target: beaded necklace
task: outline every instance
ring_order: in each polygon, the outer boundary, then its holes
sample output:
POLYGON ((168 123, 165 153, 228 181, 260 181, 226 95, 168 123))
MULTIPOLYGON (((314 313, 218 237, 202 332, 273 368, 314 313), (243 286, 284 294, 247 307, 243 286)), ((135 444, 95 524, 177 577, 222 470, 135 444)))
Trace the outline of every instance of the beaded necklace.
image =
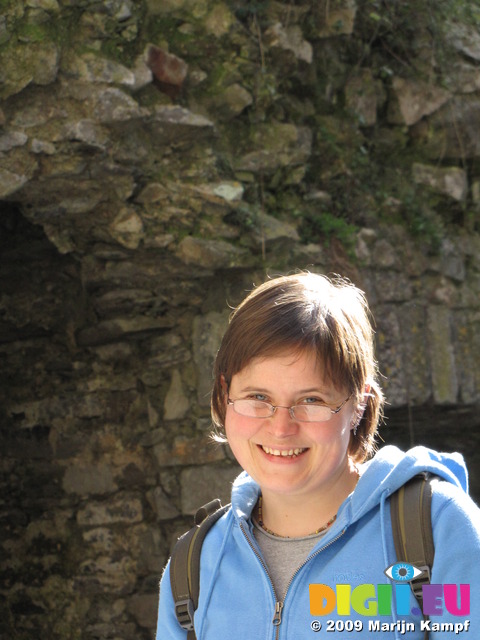
MULTIPOLYGON (((266 527, 263 521, 262 504, 262 496, 260 495, 258 499, 257 506, 257 521, 261 528, 268 533, 276 537, 283 538, 288 538, 291 536, 282 536, 273 532, 273 531, 266 527)), ((315 531, 307 535, 315 535, 323 532, 327 530, 335 521, 337 517, 336 513, 327 523, 315 531)))

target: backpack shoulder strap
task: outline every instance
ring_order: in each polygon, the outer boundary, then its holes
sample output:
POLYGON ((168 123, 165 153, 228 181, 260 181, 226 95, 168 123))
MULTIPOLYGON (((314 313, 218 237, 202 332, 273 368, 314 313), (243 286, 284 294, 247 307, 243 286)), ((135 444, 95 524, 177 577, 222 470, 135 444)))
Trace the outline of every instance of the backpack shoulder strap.
POLYGON ((434 547, 431 517, 432 482, 437 477, 424 473, 412 478, 392 495, 390 501, 393 536, 397 555, 397 561, 410 563, 423 571, 421 575, 411 581, 411 587, 423 610, 423 599, 422 586, 430 582, 430 577, 434 556, 434 547))
POLYGON ((178 539, 173 550, 170 563, 170 581, 172 593, 175 603, 175 612, 178 622, 187 632, 187 640, 195 640, 194 619, 194 614, 198 605, 200 574, 200 556, 202 544, 209 530, 231 505, 222 506, 220 500, 216 499, 200 508, 196 513, 194 520, 195 524, 191 529, 178 539))

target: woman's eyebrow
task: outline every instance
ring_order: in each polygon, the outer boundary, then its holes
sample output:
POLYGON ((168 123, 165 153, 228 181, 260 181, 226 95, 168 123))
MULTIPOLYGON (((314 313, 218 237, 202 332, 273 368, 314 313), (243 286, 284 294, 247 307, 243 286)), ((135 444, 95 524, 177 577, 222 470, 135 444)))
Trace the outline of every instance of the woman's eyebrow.
POLYGON ((242 392, 249 392, 253 391, 258 392, 269 394, 273 392, 272 391, 261 386, 253 386, 250 385, 246 386, 240 386, 239 391, 242 392))
MULTIPOLYGON (((323 397, 328 397, 332 398, 332 393, 322 389, 321 387, 311 387, 302 389, 295 390, 294 395, 303 395, 313 393, 319 395, 323 397)), ((255 386, 249 385, 240 387, 239 392, 252 392, 252 391, 264 393, 269 395, 276 392, 274 391, 276 390, 268 389, 262 386, 255 386)))

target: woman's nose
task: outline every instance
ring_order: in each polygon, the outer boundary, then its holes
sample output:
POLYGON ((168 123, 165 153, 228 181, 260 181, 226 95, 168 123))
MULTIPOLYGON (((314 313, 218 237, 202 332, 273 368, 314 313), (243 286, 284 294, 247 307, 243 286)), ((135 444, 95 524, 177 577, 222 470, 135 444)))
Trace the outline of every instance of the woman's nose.
POLYGON ((275 412, 271 418, 269 418, 269 431, 273 434, 285 437, 296 432, 298 428, 298 423, 292 416, 289 407, 277 406, 275 412))

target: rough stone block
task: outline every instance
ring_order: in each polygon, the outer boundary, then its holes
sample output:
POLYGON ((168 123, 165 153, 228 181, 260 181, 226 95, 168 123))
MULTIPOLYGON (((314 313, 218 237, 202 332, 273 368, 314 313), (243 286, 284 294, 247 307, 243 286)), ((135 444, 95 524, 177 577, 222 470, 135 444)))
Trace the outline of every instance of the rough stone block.
POLYGON ((103 527, 99 527, 94 529, 90 529, 83 532, 82 536, 84 541, 88 544, 89 548, 92 552, 100 554, 103 553, 113 553, 116 547, 115 543, 116 543, 114 534, 111 528, 103 527))
POLYGON ((143 518, 143 511, 141 502, 138 498, 127 495, 118 494, 113 499, 103 502, 95 502, 91 501, 78 511, 77 516, 77 521, 80 526, 94 526, 107 525, 115 523, 134 523, 141 522, 143 518))
POLYGON ((249 253, 244 249, 235 246, 223 240, 210 240, 188 236, 180 242, 177 254, 182 261, 186 264, 196 266, 208 270, 244 265, 249 253))
POLYGON ((291 224, 282 221, 267 214, 259 212, 255 217, 255 225, 251 232, 252 235, 257 244, 261 244, 266 243, 266 245, 282 243, 287 243, 292 245, 299 241, 299 236, 295 227, 291 224))
POLYGON ((93 116, 99 123, 111 124, 140 118, 148 115, 148 111, 140 107, 138 103, 130 96, 121 90, 113 87, 110 87, 96 92, 92 91, 92 98, 94 102, 93 116))
POLYGON ((180 87, 183 83, 187 75, 188 70, 188 66, 186 62, 177 56, 162 49, 152 44, 147 51, 147 63, 157 81, 164 84, 180 87))
POLYGON ((444 274, 456 282, 463 282, 466 276, 465 255, 462 249, 462 244, 459 242, 455 243, 451 239, 447 239, 442 243, 441 256, 441 269, 444 274))
POLYGON ((230 85, 225 89, 210 99, 206 99, 205 103, 209 111, 214 115, 217 120, 229 121, 240 114, 253 103, 253 97, 240 83, 235 83, 230 85))
POLYGON ((113 492, 118 488, 113 478, 113 470, 108 464, 102 463, 94 465, 79 461, 67 468, 63 480, 63 488, 68 493, 75 493, 83 496, 95 494, 104 494, 113 492))
POLYGON ((214 123, 202 115, 196 114, 183 107, 176 105, 165 105, 154 108, 151 124, 151 133, 155 138, 157 144, 178 144, 181 142, 198 142, 200 136, 208 136, 214 133, 214 123))
POLYGON ((101 556, 95 559, 90 559, 83 562, 80 566, 80 573, 77 579, 88 588, 88 584, 95 591, 102 591, 106 589, 114 591, 119 594, 123 594, 131 592, 135 585, 137 574, 137 568, 135 563, 132 558, 125 556, 117 560, 112 559, 110 556, 101 556))
POLYGON ((265 40, 273 49, 278 48, 284 50, 291 51, 297 59, 310 64, 313 58, 313 49, 311 44, 303 38, 302 29, 297 25, 285 27, 279 22, 266 30, 265 35, 265 40))
POLYGON ((228 322, 228 313, 210 312, 203 316, 197 316, 194 321, 193 326, 193 352, 194 360, 197 370, 197 394, 198 402, 203 406, 209 406, 210 402, 210 395, 213 381, 212 374, 214 359, 219 347, 228 322))
POLYGON ((173 441, 172 445, 169 446, 162 442, 153 446, 153 452, 157 462, 160 467, 193 464, 203 464, 220 460, 225 459, 225 454, 221 445, 217 445, 210 442, 207 435, 202 435, 193 437, 177 436, 173 441))
POLYGON ((152 317, 143 316, 134 318, 118 318, 111 320, 106 320, 95 325, 81 330, 77 335, 78 344, 81 346, 94 346, 125 339, 130 335, 134 335, 144 332, 155 332, 173 326, 174 320, 168 316, 152 317))
POLYGON ((76 75, 80 79, 87 82, 110 84, 117 84, 129 87, 133 87, 135 81, 135 77, 132 71, 119 63, 102 57, 97 54, 87 53, 79 57, 72 58, 66 69, 68 73, 76 75))
POLYGON ((405 395, 405 402, 408 406, 421 405, 429 401, 432 391, 431 384, 429 355, 427 349, 426 311, 423 304, 412 302, 401 306, 398 312, 398 316, 400 328, 399 345, 403 352, 405 395))
POLYGON ((179 515, 179 511, 172 503, 168 497, 160 487, 156 487, 147 493, 146 496, 155 513, 159 521, 173 519, 179 515))
POLYGON ((428 306, 427 315, 428 341, 431 366, 433 393, 434 401, 439 404, 455 404, 458 399, 458 382, 452 338, 452 318, 449 309, 439 306, 428 306))
POLYGON ((267 125, 258 125, 253 134, 253 146, 256 148, 235 160, 235 167, 237 171, 244 171, 273 173, 281 167, 292 167, 306 162, 310 156, 312 148, 312 131, 306 127, 300 127, 287 123, 279 123, 273 122, 267 125))
POLYGON ((377 349, 380 371, 385 378, 381 381, 386 396, 389 403, 394 406, 405 404, 406 400, 405 386, 405 372, 403 355, 401 343, 401 332, 399 319, 394 309, 387 306, 381 306, 378 311, 376 322, 377 326, 376 335, 377 349))
POLYGON ((20 175, 16 173, 0 168, 0 197, 4 198, 11 195, 21 188, 28 181, 28 177, 25 175, 20 175))
POLYGON ((453 338, 460 396, 463 403, 468 404, 473 404, 479 401, 480 397, 480 339, 478 330, 480 314, 470 311, 462 311, 453 312, 453 338))
POLYGON ((319 9, 321 24, 319 31, 319 36, 323 38, 329 38, 341 35, 351 35, 353 32, 357 8, 357 0, 339 0, 334 3, 324 3, 318 5, 319 9))
POLYGON ((154 629, 156 625, 158 609, 158 594, 138 594, 129 599, 128 606, 128 610, 134 617, 141 627, 149 629, 154 629))
POLYGON ((181 376, 179 371, 176 368, 172 373, 171 383, 164 402, 164 420, 178 420, 183 418, 188 412, 190 408, 190 402, 184 391, 181 376))
POLYGON ((419 121, 422 117, 434 113, 450 99, 451 94, 443 88, 416 80, 409 80, 398 77, 394 77, 392 85, 394 100, 390 102, 388 118, 390 123, 397 124, 405 124, 410 126, 419 121))
POLYGON ((406 274, 401 272, 382 270, 377 270, 374 277, 376 291, 378 298, 381 302, 405 302, 411 299, 412 291, 412 283, 406 274))
POLYGON ((219 497, 224 505, 230 503, 231 488, 233 481, 242 470, 236 465, 235 466, 223 467, 205 466, 184 470, 181 475, 181 497, 182 513, 186 514, 194 514, 199 507, 208 502, 219 497))
POLYGON ((345 92, 346 104, 355 114, 359 120, 359 124, 366 127, 373 126, 377 120, 377 108, 385 101, 385 97, 381 82, 375 80, 370 69, 364 69, 357 75, 355 75, 349 79, 345 87, 345 92))
POLYGON ((20 92, 31 83, 42 85, 48 85, 56 80, 59 64, 59 51, 53 42, 30 42, 26 44, 18 44, 16 37, 10 41, 0 54, 0 68, 2 72, 2 81, 0 89, 0 97, 4 99, 20 92))
POLYGON ((455 49, 468 58, 480 63, 480 34, 473 24, 467 24, 449 20, 446 26, 446 36, 448 40, 455 48, 455 49))
POLYGON ((414 163, 412 167, 413 180, 418 184, 423 184, 442 194, 450 197, 458 201, 463 201, 466 196, 468 188, 468 182, 466 172, 458 167, 450 167, 444 168, 431 166, 418 163, 414 163))
POLYGON ((139 245, 144 236, 144 228, 142 219, 136 212, 131 209, 124 207, 117 215, 109 227, 109 232, 113 238, 123 246, 129 249, 136 249, 139 245))

